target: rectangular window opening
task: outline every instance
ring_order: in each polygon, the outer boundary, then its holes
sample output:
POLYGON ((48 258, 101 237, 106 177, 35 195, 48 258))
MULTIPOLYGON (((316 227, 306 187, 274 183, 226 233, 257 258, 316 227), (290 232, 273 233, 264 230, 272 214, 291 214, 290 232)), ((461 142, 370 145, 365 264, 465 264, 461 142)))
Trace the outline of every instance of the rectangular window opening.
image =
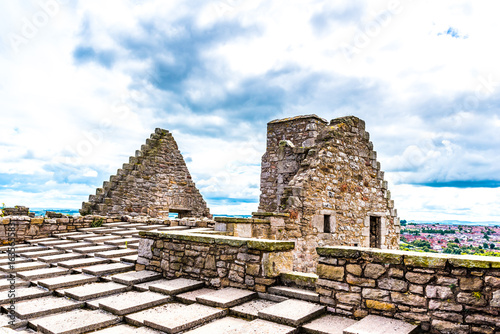
POLYGON ((331 233, 330 224, 330 219, 331 215, 324 215, 324 227, 323 229, 324 233, 331 233))
POLYGON ((381 218, 376 216, 370 216, 370 247, 373 248, 381 248, 381 218))

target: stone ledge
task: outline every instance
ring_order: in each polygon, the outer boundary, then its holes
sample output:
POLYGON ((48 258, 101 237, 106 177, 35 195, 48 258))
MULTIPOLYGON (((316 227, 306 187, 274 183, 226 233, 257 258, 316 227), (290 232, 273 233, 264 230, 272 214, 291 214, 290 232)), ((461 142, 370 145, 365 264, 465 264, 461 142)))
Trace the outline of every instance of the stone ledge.
POLYGON ((436 253, 428 253, 378 249, 344 246, 329 246, 327 247, 317 247, 317 253, 321 256, 325 257, 346 258, 353 258, 366 257, 371 259, 375 262, 383 263, 400 264, 403 260, 405 265, 413 267, 434 268, 443 268, 448 264, 454 267, 479 268, 500 268, 500 257, 477 256, 471 255, 467 256, 436 253))
POLYGON ((268 217, 290 217, 290 214, 288 213, 267 212, 252 212, 252 216, 254 216, 261 217, 259 216, 268 217))
POLYGON ((157 239, 167 239, 196 242, 210 244, 219 244, 240 247, 246 245, 249 249, 253 249, 270 252, 288 251, 294 249, 295 245, 294 241, 282 241, 262 239, 244 238, 216 235, 210 235, 198 233, 180 232, 162 232, 142 231, 138 234, 144 238, 151 237, 157 239))
POLYGON ((271 222, 270 221, 266 219, 250 218, 227 217, 216 217, 213 219, 217 222, 222 223, 230 223, 249 224, 253 224, 257 223, 264 224, 268 224, 271 222))

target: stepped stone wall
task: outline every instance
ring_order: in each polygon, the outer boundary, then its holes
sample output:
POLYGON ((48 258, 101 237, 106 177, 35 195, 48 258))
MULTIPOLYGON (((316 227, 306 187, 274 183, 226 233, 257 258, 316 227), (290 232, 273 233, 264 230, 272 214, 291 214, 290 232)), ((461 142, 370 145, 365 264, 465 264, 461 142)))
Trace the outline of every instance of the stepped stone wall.
POLYGON ((382 171, 363 121, 353 116, 334 119, 329 122, 315 115, 308 115, 268 122, 267 150, 262 159, 261 186, 261 194, 258 214, 254 213, 255 217, 267 216, 278 213, 285 214, 281 222, 275 217, 270 220, 270 228, 277 239, 296 241, 295 256, 295 271, 314 271, 316 267, 316 247, 328 245, 346 245, 394 249, 398 249, 400 231, 399 220, 382 171))
POLYGON ((211 217, 206 204, 191 177, 184 160, 171 133, 162 129, 156 129, 155 132, 127 163, 123 164, 123 168, 118 170, 116 175, 111 176, 109 182, 105 181, 102 188, 98 188, 95 195, 89 195, 89 202, 84 202, 80 214, 119 215, 135 213, 157 217, 168 217, 169 212, 178 212, 180 217, 211 217))
POLYGON ((317 275, 316 290, 320 295, 321 303, 330 306, 335 313, 357 318, 361 318, 369 314, 376 314, 396 318, 421 325, 422 329, 434 333, 454 333, 458 334, 473 333, 500 333, 500 257, 466 256, 382 250, 351 247, 323 247, 316 250, 320 254, 317 275))

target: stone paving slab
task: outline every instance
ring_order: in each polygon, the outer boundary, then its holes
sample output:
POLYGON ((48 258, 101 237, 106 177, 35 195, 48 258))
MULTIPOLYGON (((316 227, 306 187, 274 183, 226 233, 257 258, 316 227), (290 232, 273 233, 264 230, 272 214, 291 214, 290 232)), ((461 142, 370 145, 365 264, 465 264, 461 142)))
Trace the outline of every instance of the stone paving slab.
POLYGON ((94 246, 94 244, 85 242, 74 242, 72 243, 71 243, 63 245, 58 245, 54 246, 55 249, 64 250, 71 250, 77 248, 89 247, 94 246))
POLYGON ((342 317, 333 315, 326 315, 305 324, 301 328, 305 333, 316 334, 343 334, 344 329, 358 322, 352 319, 342 317))
POLYGON ((108 228, 106 227, 90 227, 86 228, 80 228, 76 230, 80 232, 90 233, 101 230, 104 230, 108 228))
MULTIPOLYGON (((24 327, 28 324, 26 320, 17 319, 19 318, 11 319, 8 315, 2 314, 0 314, 0 334, 4 334, 2 330, 5 327, 15 329, 19 328, 24 327), (8 324, 13 320, 15 324, 8 324)), ((13 332, 11 329, 10 331, 6 330, 5 330, 5 334, 18 334, 21 333, 17 331, 13 332)))
POLYGON ((86 267, 82 268, 82 271, 85 273, 98 276, 108 275, 112 274, 125 272, 127 271, 131 271, 135 269, 135 267, 133 264, 115 263, 112 263, 108 264, 103 264, 86 267))
POLYGON ((117 246, 107 245, 101 245, 99 246, 87 247, 79 248, 75 248, 74 247, 73 252, 83 253, 87 254, 88 253, 93 253, 105 251, 118 249, 118 247, 117 246))
POLYGON ((116 324, 121 320, 119 317, 98 311, 78 310, 74 310, 69 312, 54 315, 39 319, 35 323, 39 332, 50 334, 78 334, 100 329, 116 324))
POLYGON ((135 228, 138 230, 144 231, 149 230, 153 230, 158 228, 165 227, 165 225, 145 225, 141 226, 136 226, 135 228))
POLYGON ((38 281, 38 285, 47 289, 52 290, 79 285, 81 285, 98 281, 98 277, 89 275, 81 274, 77 274, 75 275, 71 275, 61 276, 40 280, 38 281))
POLYGON ((34 262, 19 263, 15 263, 12 265, 4 265, 0 266, 0 270, 9 273, 20 272, 30 270, 45 268, 48 268, 50 265, 46 263, 33 261, 34 262))
POLYGON ((113 232, 124 230, 123 228, 115 227, 113 228, 107 228, 100 230, 93 231, 93 233, 104 235, 102 234, 111 234, 113 232))
POLYGON ((109 223, 103 223, 102 226, 103 227, 107 228, 120 226, 121 225, 125 225, 129 223, 127 222, 113 222, 109 223))
POLYGON ((135 234, 138 234, 139 230, 133 229, 128 229, 130 230, 125 230, 113 232, 110 234, 116 236, 122 236, 120 237, 133 235, 135 234))
POLYGON ((52 250, 48 250, 38 251, 32 252, 20 253, 21 256, 28 258, 36 258, 46 256, 57 255, 62 254, 65 252, 61 250, 51 249, 52 250))
POLYGON ((54 237, 65 239, 66 237, 74 235, 81 235, 85 233, 79 232, 66 232, 64 233, 53 233, 54 237))
POLYGON ((28 252, 39 251, 47 250, 50 248, 39 246, 31 246, 29 247, 23 247, 19 249, 16 248, 16 253, 17 255, 28 252))
POLYGON ((356 323, 344 329, 343 334, 407 334, 414 333, 418 330, 418 326, 413 325, 400 320, 373 315, 369 315, 364 318, 356 323))
POLYGON ((133 244, 137 244, 142 239, 138 238, 120 238, 122 239, 118 239, 106 241, 105 240, 104 244, 113 245, 120 246, 118 245, 123 245, 127 244, 128 245, 133 244))
POLYGON ((255 299, 240 305, 230 308, 229 313, 233 315, 251 320, 254 320, 258 318, 258 313, 259 311, 277 303, 275 302, 263 299, 255 299))
POLYGON ((0 280, 0 291, 6 290, 10 289, 11 285, 12 282, 16 288, 23 287, 27 287, 31 284, 30 283, 29 281, 26 281, 16 277, 15 279, 11 281, 7 279, 4 279, 0 280))
POLYGON ((56 240, 43 242, 38 243, 39 245, 48 247, 49 246, 54 246, 59 245, 72 243, 74 241, 69 240, 65 240, 59 239, 60 240, 56 240))
POLYGON ((326 307, 316 304, 304 301, 292 299, 290 299, 268 307, 258 312, 258 316, 263 319, 291 326, 298 326, 320 315, 326 311, 326 307))
POLYGON ((119 258, 123 256, 135 255, 139 252, 138 251, 134 249, 120 249, 116 250, 113 250, 96 253, 93 255, 97 257, 108 258, 114 258, 118 257, 119 258))
POLYGON ((65 254, 61 254, 46 256, 39 257, 37 260, 42 262, 51 263, 55 263, 68 260, 79 259, 84 258, 87 256, 85 254, 75 253, 63 253, 65 254))
POLYGON ((53 237, 49 237, 47 238, 41 238, 37 239, 25 240, 25 242, 32 244, 38 244, 40 242, 53 241, 58 239, 53 237))
POLYGON ((304 300, 319 303, 320 299, 319 294, 313 291, 306 290, 298 288, 285 286, 278 286, 274 287, 270 287, 268 290, 269 293, 288 297, 296 299, 304 300))
POLYGON ((129 243, 128 248, 134 249, 138 249, 139 247, 139 243, 133 243, 135 244, 130 244, 129 243))
MULTIPOLYGON (((31 247, 31 244, 15 244, 14 247, 16 250, 21 248, 30 247, 31 247)), ((6 246, 1 246, 0 248, 0 252, 5 252, 12 248, 12 247, 8 245, 6 246)))
POLYGON ((215 291, 217 290, 206 288, 203 288, 195 290, 179 294, 175 296, 175 299, 187 304, 191 304, 196 303, 196 298, 199 296, 207 294, 215 291))
MULTIPOLYGON (((166 281, 166 279, 159 279, 152 281, 133 285, 133 289, 139 291, 150 291, 149 287, 154 284, 160 283, 164 281, 166 281)), ((192 301, 195 302, 195 301, 196 300, 192 301)))
MULTIPOLYGON (((17 302, 30 299, 47 296, 51 294, 51 292, 46 290, 35 287, 22 287, 15 290, 15 297, 11 299, 13 299, 17 302)), ((5 290, 0 292, 0 304, 10 303, 11 298, 9 298, 9 290, 5 290)))
POLYGON ((155 307, 147 309, 146 310, 130 314, 124 316, 124 321, 135 326, 143 326, 146 319, 153 320, 166 315, 178 309, 182 309, 188 306, 180 303, 167 303, 160 306, 155 307))
MULTIPOLYGON (((28 258, 16 257, 14 262, 17 263, 21 263, 32 262, 35 260, 28 258)), ((0 261, 0 265, 5 265, 10 263, 11 261, 7 258, 5 259, 1 259, 0 261)))
MULTIPOLYGON (((248 301, 255 298, 258 295, 255 292, 241 289, 233 288, 225 288, 203 295, 196 297, 197 302, 203 304, 216 307, 229 308, 248 301)), ((154 287, 151 285, 150 289, 154 287)))
POLYGON ((93 258, 81 258, 83 259, 78 259, 59 262, 57 264, 58 266, 68 268, 79 268, 94 265, 101 264, 105 264, 111 262, 107 259, 105 259, 99 258, 101 259, 93 258))
POLYGON ((177 295, 177 294, 197 289, 204 287, 204 282, 190 279, 182 278, 179 278, 171 280, 164 280, 155 284, 154 284, 149 287, 151 291, 159 292, 164 294, 173 295, 177 295))
POLYGON ((120 258, 121 261, 135 264, 137 261, 138 255, 128 255, 130 256, 125 256, 120 258))
POLYGON ((151 291, 145 292, 130 291, 122 294, 111 296, 99 302, 99 307, 106 311, 110 312, 117 315, 123 315, 141 311, 145 309, 161 305, 173 300, 170 296, 163 295, 158 293, 150 292, 151 291))
POLYGON ((46 278, 54 277, 69 274, 70 269, 66 268, 52 267, 54 268, 45 268, 27 271, 22 271, 24 272, 17 273, 17 276, 23 279, 31 281, 46 278))
POLYGON ((138 284, 152 281, 157 280, 162 278, 162 274, 154 271, 144 270, 140 271, 134 271, 115 275, 111 277, 113 281, 119 283, 127 285, 134 285, 138 284))
MULTIPOLYGON (((21 319, 29 319, 53 314, 57 313, 70 311, 75 309, 82 308, 85 304, 85 302, 79 302, 75 301, 65 298, 61 298, 50 296, 17 303, 15 306, 15 310, 14 312, 17 317, 21 319)), ((4 307, 3 307, 6 312, 8 310, 4 307)))
POLYGON ((161 332, 145 327, 139 327, 139 328, 128 325, 123 324, 92 332, 92 334, 148 334, 161 334, 161 332))
POLYGON ((298 331, 296 328, 263 320, 261 318, 256 320, 252 321, 243 326, 233 330, 229 330, 224 332, 224 334, 288 334, 297 333, 298 331))
POLYGON ((88 234, 82 234, 78 235, 68 236, 67 239, 74 240, 74 241, 83 240, 87 238, 96 237, 100 236, 97 234, 90 233, 88 234))
POLYGON ((220 318, 226 315, 226 310, 219 309, 199 304, 192 304, 183 308, 177 309, 170 312, 154 318, 145 319, 144 322, 145 325, 171 334, 186 330, 207 322, 220 318))
POLYGON ((119 236, 108 235, 106 236, 100 236, 89 238, 83 239, 87 242, 90 242, 95 244, 104 243, 105 241, 112 240, 121 239, 121 237, 119 236))
POLYGON ((231 330, 237 330, 247 324, 247 321, 245 320, 232 317, 225 317, 220 319, 219 319, 190 331, 184 332, 186 334, 205 334, 224 333, 231 330))
POLYGON ((117 225, 116 227, 127 228, 137 228, 139 226, 147 226, 147 224, 141 223, 128 223, 126 222, 121 225, 117 225))
POLYGON ((107 296, 118 293, 129 291, 131 287, 120 284, 113 282, 108 282, 104 283, 92 283, 79 286, 73 288, 65 289, 64 292, 65 296, 81 301, 84 301, 96 298, 107 296))

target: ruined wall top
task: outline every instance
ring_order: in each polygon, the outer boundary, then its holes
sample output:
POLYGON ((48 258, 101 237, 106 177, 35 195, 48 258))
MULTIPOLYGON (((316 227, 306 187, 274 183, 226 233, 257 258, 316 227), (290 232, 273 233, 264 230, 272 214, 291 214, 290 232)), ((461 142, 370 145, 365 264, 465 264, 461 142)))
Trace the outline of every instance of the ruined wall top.
POLYGON ((109 182, 105 181, 102 188, 98 188, 95 195, 89 195, 89 202, 83 203, 81 214, 99 214, 103 215, 112 214, 145 214, 155 217, 168 217, 168 212, 177 212, 181 216, 210 217, 209 209, 192 179, 185 162, 172 135, 169 131, 157 128, 143 146, 129 159, 129 163, 123 164, 123 168, 118 170, 116 175, 111 176, 109 182))

